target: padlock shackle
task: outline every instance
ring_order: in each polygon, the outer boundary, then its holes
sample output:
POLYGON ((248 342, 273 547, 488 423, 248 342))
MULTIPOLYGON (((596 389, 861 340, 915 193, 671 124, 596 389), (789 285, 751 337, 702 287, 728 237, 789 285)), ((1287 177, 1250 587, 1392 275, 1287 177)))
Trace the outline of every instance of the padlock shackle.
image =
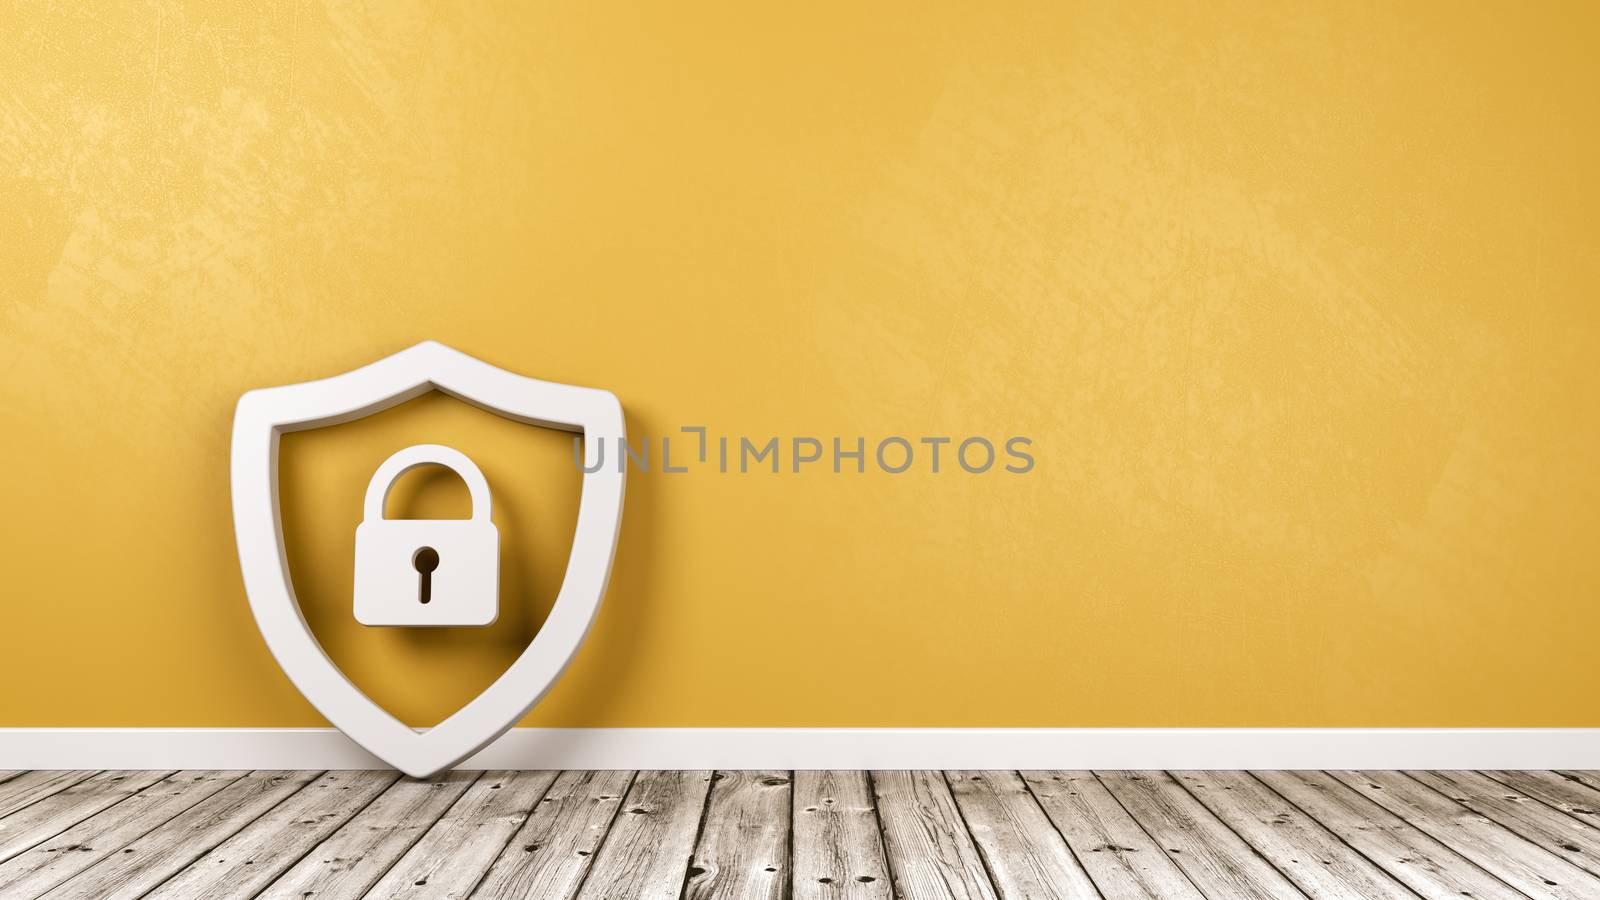
POLYGON ((466 483, 470 493, 473 521, 489 521, 491 517, 491 502, 489 486, 483 473, 471 459, 459 451, 443 445, 423 444, 405 448, 393 454, 380 465, 372 477, 365 495, 364 516, 366 521, 383 520, 388 494, 399 477, 411 469, 424 465, 435 464, 451 469, 466 483))

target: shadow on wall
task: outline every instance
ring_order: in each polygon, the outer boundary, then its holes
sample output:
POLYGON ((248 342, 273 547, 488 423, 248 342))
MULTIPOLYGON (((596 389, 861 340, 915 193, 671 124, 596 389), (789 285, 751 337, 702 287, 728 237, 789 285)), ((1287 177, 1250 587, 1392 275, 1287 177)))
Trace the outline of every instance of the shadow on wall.
MULTIPOLYGON (((564 577, 581 491, 581 473, 573 462, 573 434, 512 422, 434 391, 372 417, 331 427, 283 435, 280 451, 280 505, 291 577, 303 614, 323 648, 354 683, 386 709, 414 727, 434 726, 481 692, 522 653, 549 615, 564 577), (486 628, 368 628, 353 619, 354 539, 367 486, 379 464, 397 449, 424 442, 445 444, 466 453, 482 468, 493 494, 493 518, 500 534, 500 604, 498 621, 486 628)), ((569 709, 587 718, 600 716, 627 676, 632 644, 644 631, 649 540, 628 538, 649 530, 651 491, 646 479, 632 478, 628 490, 614 575, 597 623, 573 667, 540 705, 541 724, 569 709)), ((451 471, 429 465, 406 474, 395 484, 386 507, 388 518, 465 518, 471 513, 467 486, 451 471)), ((643 427, 630 415, 630 430, 643 427)))

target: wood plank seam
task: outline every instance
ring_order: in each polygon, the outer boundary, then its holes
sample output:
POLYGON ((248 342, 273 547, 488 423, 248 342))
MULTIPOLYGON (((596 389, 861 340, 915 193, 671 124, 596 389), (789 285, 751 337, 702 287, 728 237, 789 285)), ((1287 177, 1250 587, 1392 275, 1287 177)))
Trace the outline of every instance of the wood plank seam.
POLYGON ((1131 771, 1111 776, 1134 815, 1148 815, 1151 826, 1159 828, 1175 863, 1189 870, 1200 890, 1212 895, 1235 896, 1277 900, 1290 897, 1302 900, 1308 895, 1301 887, 1278 869, 1276 865, 1189 791, 1174 774, 1164 770, 1131 771))
POLYGON ((985 876, 995 894, 1005 900, 1000 892, 992 863, 982 844, 975 837, 961 804, 954 801, 954 790, 950 782, 949 771, 940 769, 941 778, 952 795, 952 805, 962 826, 977 852, 978 858, 983 867, 985 876))
POLYGON ((878 800, 879 789, 873 769, 863 770, 866 777, 869 799, 872 805, 878 826, 879 840, 884 852, 884 865, 890 880, 891 891, 898 900, 904 896, 899 886, 903 883, 904 874, 897 864, 893 854, 889 852, 882 809, 878 800))
MULTIPOLYGON (((1569 818, 1592 827, 1600 827, 1600 823, 1582 818, 1578 812, 1566 809, 1539 796, 1510 783, 1507 778, 1492 771, 1479 771, 1478 773, 1504 786, 1508 789, 1520 793, 1569 818)), ((1594 809, 1584 809, 1592 815, 1600 814, 1600 789, 1591 788, 1581 780, 1563 776, 1571 784, 1580 789, 1586 789, 1594 794, 1593 803, 1594 809)))
POLYGON ((704 837, 707 815, 718 783, 725 778, 721 770, 712 770, 710 774, 710 784, 705 793, 696 825, 695 834, 690 846, 690 863, 686 868, 678 893, 679 900, 686 900, 690 882, 697 873, 696 868, 692 863, 701 846, 704 837))
POLYGON ((248 773, 241 771, 187 770, 190 774, 186 784, 170 780, 185 773, 181 771, 146 788, 122 804, 117 804, 90 817, 0 866, 0 890, 15 893, 17 882, 33 882, 30 896, 40 895, 138 841, 177 817, 244 778, 248 773), (61 860, 77 857, 72 851, 91 851, 86 842, 91 840, 107 848, 88 861, 67 866, 60 876, 52 878, 49 874, 61 860), (162 818, 142 821, 140 807, 153 808, 161 814, 162 818), (57 854, 56 858, 28 865, 41 852, 45 854, 57 854), (189 789, 198 784, 198 796, 192 798, 189 789), (130 818, 122 814, 130 810, 134 813, 130 818), (60 844, 64 839, 73 843, 60 844))
MULTIPOLYGON (((372 882, 373 886, 381 884, 391 871, 403 861, 413 847, 424 839, 430 831, 446 818, 455 807, 465 802, 472 789, 489 774, 489 770, 484 770, 471 780, 466 787, 450 804, 440 811, 439 816, 429 823, 427 828, 418 829, 416 840, 409 844, 388 863, 372 882)), ((370 893, 371 887, 362 895, 365 896, 370 893)))
POLYGON ((691 866, 699 871, 688 874, 685 900, 782 900, 794 885, 791 871, 794 795, 794 778, 791 770, 721 770, 713 783, 698 827, 699 835, 691 854, 691 866))
POLYGON ((262 810, 256 817, 251 818, 250 822, 246 822, 239 826, 232 834, 228 834, 223 838, 213 847, 209 850, 205 850, 193 860, 167 876, 160 881, 156 882, 143 894, 154 894, 169 882, 190 870, 188 868, 206 857, 206 854, 210 854, 211 850, 217 849, 215 847, 220 847, 231 839, 234 838, 235 834, 241 834, 245 831, 248 830, 257 822, 268 815, 274 810, 291 801, 308 788, 313 785, 318 778, 321 778, 329 772, 321 772, 314 778, 309 778, 304 785, 299 786, 298 790, 291 791, 291 793, 285 794, 282 799, 266 809, 262 810))
POLYGON ((1311 896, 1305 887, 1264 853, 1242 833, 1224 818, 1212 811, 1196 793, 1174 771, 1165 771, 1164 774, 1185 793, 1189 795, 1200 807, 1204 809, 1226 829, 1230 832, 1259 859, 1283 877, 1294 889, 1312 900, 1311 896))
POLYGON ((637 774, 604 840, 598 845, 591 865, 579 887, 577 896, 587 898, 684 897, 695 846, 700 835, 714 770, 646 770, 637 774), (696 790, 702 792, 697 802, 690 804, 696 790))
MULTIPOLYGON (((1144 822, 1130 810, 1122 799, 1105 784, 1098 771, 1090 770, 1090 774, 1101 787, 1122 810, 1128 817, 1146 836, 1153 846, 1170 857, 1170 852, 1144 822)), ((1181 865, 1173 865, 1177 870, 1194 888, 1201 896, 1209 896, 1194 879, 1192 875, 1181 865)))
MULTIPOLYGON (((400 779, 396 779, 383 789, 375 793, 358 807, 352 810, 334 830, 320 840, 312 841, 305 850, 286 862, 276 874, 257 891, 257 895, 267 892, 280 877, 296 868, 308 856, 316 851, 325 841, 363 813, 369 807, 380 799, 400 779)), ((175 878, 182 874, 181 870, 171 877, 175 878)), ((308 783, 302 790, 310 788, 312 783, 308 783)), ((159 885, 150 892, 153 893, 159 889, 159 885)))
MULTIPOLYGON (((1594 881, 1590 888, 1600 891, 1600 877, 1594 870, 1568 860, 1544 846, 1535 838, 1505 822, 1498 816, 1490 815, 1483 810, 1446 792, 1437 785, 1425 781, 1406 770, 1397 770, 1399 776, 1408 780, 1431 794, 1436 795, 1487 823, 1512 839, 1526 844, 1537 852, 1565 865, 1571 866, 1589 876, 1594 881)), ((1556 884, 1547 878, 1546 884, 1556 884)))
MULTIPOLYGON (((379 791, 348 816, 335 832, 345 827, 349 822, 354 820, 386 794, 399 780, 399 778, 382 791, 379 791)), ((313 843, 301 854, 288 863, 283 869, 284 874, 291 871, 297 867, 304 859, 316 851, 324 841, 320 840, 313 843)), ((270 889, 271 882, 262 891, 270 889)))
POLYGON ((1032 802, 1038 809, 1052 830, 1061 840, 1071 858, 1102 897, 1106 896, 1105 892, 1100 885, 1094 883, 1093 876, 1082 857, 1052 819, 1020 770, 1016 770, 1014 774, 1032 802))
MULTIPOLYGON (((470 887, 461 893, 461 897, 470 897, 489 874, 495 860, 508 849, 519 831, 523 823, 519 823, 518 828, 508 829, 504 841, 494 855, 490 856, 488 864, 484 866, 472 883, 470 887)), ((552 777, 532 802, 523 822, 532 815, 544 798, 554 786, 556 778, 552 777)))
POLYGON ((525 778, 513 796, 484 790, 492 773, 461 773, 459 794, 392 793, 406 778, 352 797, 311 844, 275 841, 279 829, 298 828, 309 807, 331 814, 328 773, 286 772, 158 774, 154 783, 130 792, 119 772, 23 772, 0 830, 19 847, 9 896, 216 896, 302 900, 299 885, 319 887, 318 896, 379 898, 429 865, 427 881, 403 893, 450 897, 522 895, 527 869, 517 840, 557 786, 587 813, 548 813, 545 822, 572 822, 585 838, 564 844, 559 889, 534 888, 534 895, 622 898, 644 893, 662 900, 799 898, 804 864, 810 900, 948 897, 1160 897, 1179 890, 1215 900, 1240 896, 1329 898, 1362 895, 1443 898, 1467 889, 1482 898, 1600 897, 1600 789, 1594 773, 1434 771, 1073 773, 1103 812, 1074 812, 1069 804, 1086 802, 1017 771, 854 772, 847 784, 814 780, 802 804, 797 771, 657 773, 649 791, 635 791, 633 772, 596 789, 586 778, 525 778), (1094 832, 1114 811, 1126 817, 1115 837, 1173 868, 1164 892, 1129 880, 1099 855, 1092 870, 1084 854, 1107 839, 1094 832), (362 869, 333 882, 315 882, 319 848, 347 830, 353 837, 385 824, 404 823, 362 869), (837 821, 817 818, 801 833, 799 806, 822 806, 822 796, 850 806, 852 837, 840 841, 837 821), (624 785, 609 818, 591 801, 616 792, 613 782, 624 785), (177 801, 209 786, 212 811, 177 801), (617 836, 623 810, 640 813, 630 838, 617 836), (222 790, 242 777, 277 789, 222 790), (598 858, 604 848, 612 858, 608 873, 577 860, 598 858), (120 856, 127 847, 164 854, 156 860, 120 856), (865 873, 887 883, 867 888, 848 877, 865 873), (55 855, 80 844, 97 852, 55 855), (387 797, 403 802, 369 813, 387 797), (626 810, 636 793, 644 810, 626 810), (155 794, 161 806, 139 806, 155 794))
MULTIPOLYGON (((143 791, 177 773, 173 771, 161 770, 156 773, 153 781, 125 794, 111 803, 99 808, 87 807, 89 811, 85 812, 79 818, 63 818, 60 822, 60 829, 52 833, 39 835, 36 840, 24 846, 18 846, 0 853, 0 864, 54 839, 91 818, 108 811, 136 796, 143 791)), ((33 803, 5 817, 0 817, 0 831, 12 824, 9 820, 14 816, 21 816, 35 805, 53 797, 59 797, 84 784, 93 781, 96 776, 92 776, 60 793, 37 799, 33 803)), ((74 811, 69 815, 76 816, 78 812, 74 811)))
MULTIPOLYGON (((1527 895, 1499 874, 1489 869, 1453 845, 1439 841, 1454 854, 1475 868, 1503 884, 1510 890, 1518 894, 1527 895)), ((1335 775, 1331 771, 1326 773, 1335 784, 1366 802, 1384 809, 1380 804, 1356 790, 1335 775)), ((1419 827, 1411 817, 1390 810, 1386 810, 1413 828, 1432 837, 1432 832, 1419 827)))
POLYGON ((322 774, 293 771, 276 773, 266 770, 255 770, 167 820, 142 836, 124 844, 120 853, 112 853, 53 887, 42 896, 117 896, 111 885, 124 889, 122 896, 141 896, 152 891, 293 795, 322 774), (273 795, 276 787, 289 782, 294 786, 256 810, 249 811, 235 824, 230 817, 242 808, 248 809, 255 797, 273 795), (174 830, 173 834, 160 834, 162 841, 143 847, 138 856, 126 860, 123 855, 135 852, 135 845, 164 829, 174 830), (152 867, 165 867, 167 859, 192 853, 183 863, 164 875, 151 872, 152 867), (168 846, 182 848, 174 853, 168 853, 168 846), (176 841, 187 831, 188 841, 176 841), (145 877, 154 877, 152 882, 140 884, 145 877), (235 790, 247 787, 255 790, 249 791, 235 790))
POLYGON ((472 896, 495 900, 500 897, 517 896, 567 900, 575 896, 635 780, 636 773, 626 769, 617 785, 617 771, 597 770, 570 770, 562 772, 549 788, 565 792, 554 798, 547 791, 473 890, 472 896), (582 860, 569 884, 562 884, 562 870, 574 856, 582 860), (607 804, 603 826, 593 823, 590 803, 607 804), (601 829, 585 851, 584 835, 595 828, 601 829))
POLYGON ((258 895, 276 900, 303 900, 309 889, 313 894, 335 897, 365 893, 407 855, 459 798, 483 775, 456 772, 425 781, 396 777, 378 797, 344 827, 323 838, 309 853, 288 870, 281 873, 258 895))
POLYGON ((954 795, 940 770, 876 770, 872 782, 875 796, 879 805, 885 846, 890 859, 904 863, 894 867, 897 890, 902 897, 954 900, 997 900, 997 893, 971 833, 961 820, 954 795))
MULTIPOLYGON (((605 833, 593 850, 591 860, 596 860, 600 857, 610 839, 617 820, 613 818, 611 825, 607 827, 605 833)), ((594 863, 591 861, 574 886, 570 896, 574 898, 582 894, 583 890, 594 870, 594 863)), ((634 773, 622 795, 619 807, 625 803, 629 794, 633 789, 639 774, 642 770, 638 770, 634 773)), ((683 892, 680 888, 680 900, 683 892)), ((617 816, 621 815, 620 807, 617 816)))
POLYGON ((1302 772, 1260 771, 1254 775, 1350 845, 1369 844, 1372 848, 1368 858, 1398 880, 1427 886, 1428 896, 1470 895, 1491 900, 1525 900, 1526 895, 1440 839, 1412 825, 1327 772, 1311 770, 1302 772), (1295 800, 1289 791, 1298 786, 1302 800, 1295 800))
POLYGON ((902 896, 898 886, 902 877, 888 851, 882 812, 877 799, 878 791, 872 770, 863 770, 866 783, 868 801, 871 803, 877 828, 880 849, 883 854, 884 870, 889 879, 891 893, 898 900, 902 896))
POLYGON ((877 800, 876 788, 873 782, 871 770, 863 770, 867 791, 867 801, 871 806, 873 814, 873 819, 876 824, 876 833, 878 848, 884 867, 884 873, 888 880, 888 890, 892 896, 899 897, 895 887, 896 879, 885 841, 882 813, 877 800))
POLYGON ((1450 797, 1477 814, 1492 820, 1525 839, 1564 859, 1596 878, 1600 878, 1600 830, 1541 802, 1529 794, 1507 787, 1494 779, 1475 771, 1447 772, 1418 770, 1406 773, 1450 797))
POLYGON ((1022 774, 1023 785, 1046 814, 1047 820, 1070 848, 1093 885, 1106 897, 1130 900, 1206 900, 1187 875, 1088 770, 1024 770, 1022 774))
MULTIPOLYGON (((427 833, 448 815, 449 811, 462 802, 471 790, 488 772, 479 773, 469 781, 465 789, 452 800, 428 826, 417 830, 416 838, 410 842, 386 864, 371 882, 373 886, 381 883, 391 870, 401 862, 413 847, 425 837, 427 833)), ((370 885, 368 890, 363 892, 364 897, 371 889, 370 885)))
MULTIPOLYGON (((1329 827, 1310 811, 1303 808, 1278 791, 1264 780, 1257 777, 1254 771, 1247 771, 1245 774, 1288 806, 1296 810, 1313 822, 1320 825, 1353 855, 1365 861, 1389 877, 1407 891, 1420 897, 1420 894, 1391 875, 1375 860, 1350 843, 1346 838, 1337 831, 1329 827)), ((1470 865, 1470 860, 1462 860, 1470 865)))
POLYGON ((1103 899, 1108 894, 1094 879, 1084 859, 1061 831, 1035 794, 1021 770, 1012 771, 1022 792, 1042 818, 1050 833, 1056 835, 1069 858, 1093 891, 1103 899))
MULTIPOLYGON (((1366 770, 1356 770, 1342 773, 1328 772, 1333 780, 1342 784, 1353 793, 1382 808, 1412 827, 1445 843, 1434 830, 1439 824, 1418 818, 1418 810, 1408 804, 1400 803, 1401 809, 1410 809, 1410 814, 1394 809, 1388 809, 1371 797, 1367 797, 1350 784, 1351 780, 1369 781, 1379 775, 1392 772, 1398 777, 1415 784, 1426 793, 1440 797, 1448 805, 1461 806, 1454 799, 1441 794, 1429 786, 1406 776, 1398 770, 1387 770, 1383 773, 1377 773, 1366 770)), ((1453 844, 1445 844, 1449 849, 1488 873, 1513 891, 1529 896, 1540 896, 1535 893, 1528 893, 1532 889, 1517 886, 1508 875, 1490 869, 1488 864, 1469 855, 1469 848, 1453 844)), ((1525 841, 1520 836, 1485 818, 1495 830, 1503 833, 1514 841, 1525 841)), ((1548 853, 1535 845, 1528 845, 1565 866, 1565 861, 1548 853)), ((1529 873, 1531 877, 1537 878, 1552 886, 1559 886, 1553 880, 1529 873)), ((1375 788, 1382 790, 1380 786, 1373 784, 1375 788)))
POLYGON ((450 896, 467 896, 457 890, 474 891, 533 810, 547 794, 558 774, 548 770, 498 770, 484 773, 421 837, 366 893, 374 897, 435 897, 443 890, 450 896))
MULTIPOLYGON (((594 865, 593 861, 599 858, 604 850, 616 825, 617 818, 613 818, 612 822, 606 829, 599 842, 593 849, 590 863, 574 885, 570 897, 576 897, 580 895, 594 870, 594 865)), ((633 774, 623 791, 617 816, 621 815, 620 806, 626 803, 626 799, 632 790, 641 770, 637 770, 633 774)), ((680 899, 683 892, 680 888, 680 899)), ((688 881, 686 872, 685 881, 688 881)))
POLYGON ((1568 780, 1596 791, 1600 791, 1600 772, 1590 771, 1553 770, 1559 775, 1568 780))
POLYGON ((878 809, 865 771, 796 770, 792 773, 791 812, 793 854, 790 900, 892 900, 894 892, 878 809))
POLYGON ((23 772, 5 784, 0 792, 0 820, 21 811, 39 801, 55 795, 106 771, 97 769, 73 771, 39 770, 23 772))
POLYGON ((945 777, 973 841, 986 861, 991 880, 998 894, 1033 893, 1034 887, 1015 884, 1016 879, 1033 877, 1024 870, 1006 871, 1011 867, 1003 852, 992 853, 979 838, 980 832, 987 831, 998 849, 1006 838, 1000 827, 1012 832, 1032 870, 1056 896, 1076 897, 1086 895, 1102 899, 1107 893, 1094 880, 1083 860, 1060 831, 1029 787, 1021 771, 946 772, 945 777), (980 820, 989 812, 994 813, 994 822, 973 827, 974 816, 980 820), (993 809, 985 811, 985 803, 992 799, 993 809), (981 793, 971 790, 974 784, 983 786, 981 793))
POLYGON ((258 820, 303 791, 312 783, 327 772, 319 772, 295 790, 290 792, 276 802, 261 810, 247 821, 218 840, 210 847, 203 850, 192 860, 149 887, 142 893, 147 894, 157 891, 161 886, 184 872, 194 861, 204 858, 207 853, 224 843, 233 836, 248 828, 258 820))
POLYGON ((787 775, 790 781, 789 825, 786 836, 787 846, 787 881, 783 895, 786 900, 793 897, 794 891, 794 884, 797 877, 797 863, 795 849, 796 815, 799 794, 797 788, 797 774, 795 770, 788 770, 787 775))

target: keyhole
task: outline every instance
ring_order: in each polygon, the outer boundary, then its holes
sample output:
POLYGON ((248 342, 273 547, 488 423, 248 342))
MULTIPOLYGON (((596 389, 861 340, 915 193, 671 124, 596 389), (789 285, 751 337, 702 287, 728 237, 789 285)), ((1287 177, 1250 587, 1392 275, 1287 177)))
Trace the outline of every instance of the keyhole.
POLYGON ((438 552, 433 548, 425 546, 417 550, 413 557, 413 564, 420 576, 420 584, 419 601, 423 604, 429 603, 431 599, 431 574, 438 567, 440 560, 438 552))

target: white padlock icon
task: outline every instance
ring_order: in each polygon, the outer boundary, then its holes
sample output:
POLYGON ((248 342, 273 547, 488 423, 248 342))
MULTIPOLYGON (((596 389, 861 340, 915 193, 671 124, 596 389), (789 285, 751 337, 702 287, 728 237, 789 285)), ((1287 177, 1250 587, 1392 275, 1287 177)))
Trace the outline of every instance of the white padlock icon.
POLYGON ((464 453, 441 445, 424 444, 405 448, 385 460, 373 475, 365 495, 363 520, 356 532, 354 616, 362 625, 426 627, 491 625, 498 617, 498 532, 491 520, 490 488, 482 472, 464 453), (433 463, 453 470, 468 486, 472 507, 470 520, 385 519, 384 514, 388 493, 398 478, 412 468, 433 463))

